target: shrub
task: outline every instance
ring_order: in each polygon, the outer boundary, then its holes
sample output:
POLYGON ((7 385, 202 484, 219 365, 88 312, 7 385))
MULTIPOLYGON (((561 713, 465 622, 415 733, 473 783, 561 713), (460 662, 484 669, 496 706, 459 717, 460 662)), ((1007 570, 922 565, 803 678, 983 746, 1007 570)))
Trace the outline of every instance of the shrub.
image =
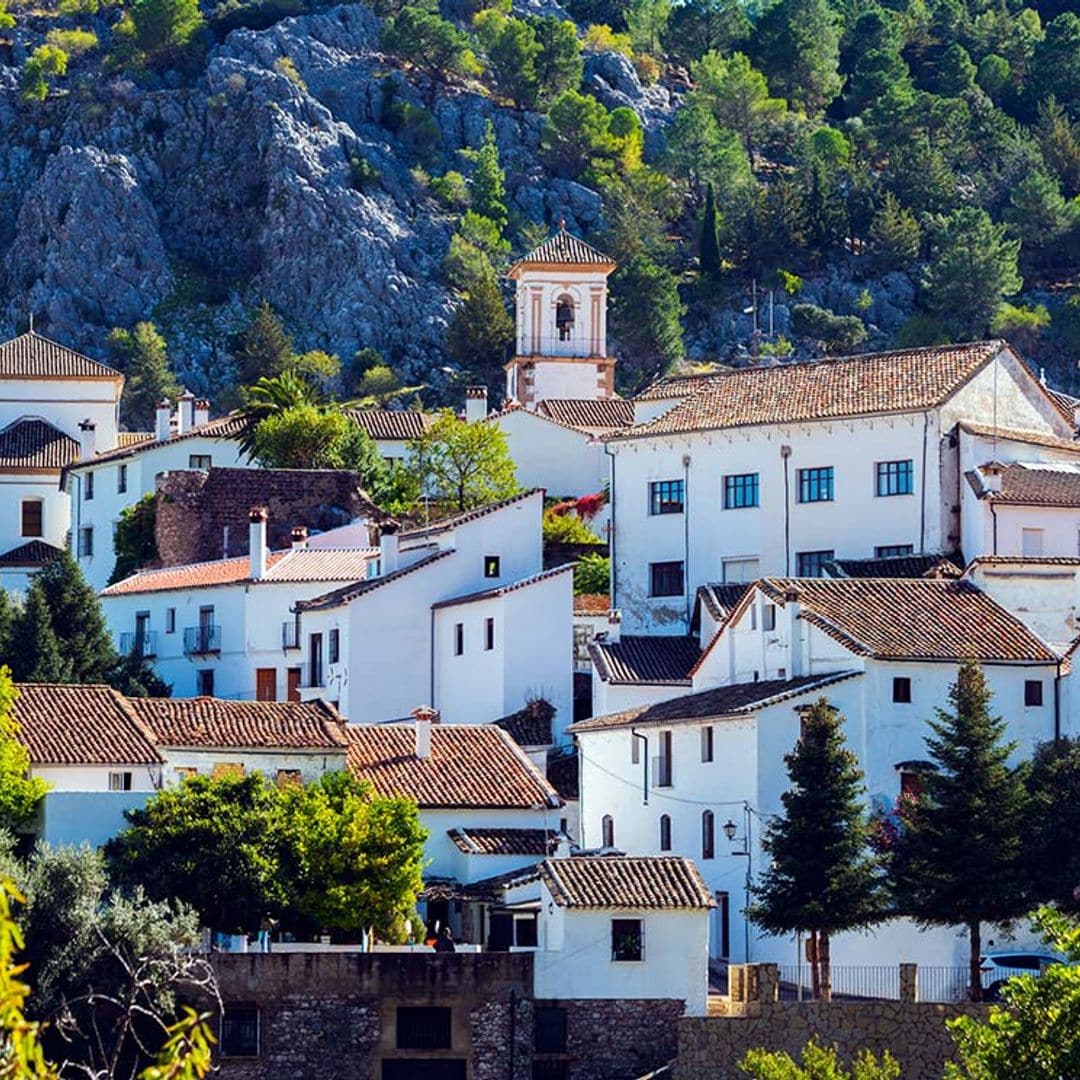
POLYGON ((273 66, 276 72, 284 76, 300 89, 306 91, 306 84, 297 69, 294 62, 291 57, 286 56, 276 59, 273 66))
POLYGON ((862 320, 855 316, 839 316, 828 310, 811 304, 797 304, 791 309, 792 329, 796 334, 816 340, 828 351, 851 349, 866 339, 867 332, 862 320))
POLYGON ((574 595, 599 594, 608 594, 610 585, 610 557, 595 554, 587 554, 577 561, 574 568, 574 595))
POLYGON ((629 58, 633 58, 633 46, 629 34, 621 33, 615 33, 609 25, 603 24, 597 25, 593 24, 586 29, 583 39, 583 45, 586 49, 597 52, 617 52, 629 58))
POLYGON ((651 85, 659 79, 661 71, 659 62, 651 55, 639 53, 634 55, 632 61, 641 82, 646 85, 651 85))
POLYGON ((429 186, 432 194, 441 204, 449 209, 461 210, 467 207, 470 201, 468 184, 465 178, 460 172, 452 170, 441 176, 431 178, 429 186))
POLYGON ((64 50, 54 45, 46 44, 36 48, 24 65, 21 83, 22 98, 27 101, 44 101, 49 91, 48 77, 53 75, 62 76, 67 73, 68 55, 64 50))
POLYGON ((363 191, 379 182, 380 176, 378 169, 365 158, 355 153, 349 157, 351 184, 355 190, 363 191))
POLYGON ((603 541, 578 517, 567 512, 574 504, 568 503, 549 508, 544 512, 542 526, 543 538, 545 542, 573 544, 598 544, 603 541))
POLYGON ((81 29, 53 29, 48 32, 46 39, 48 43, 67 53, 69 57, 76 59, 98 47, 98 38, 93 32, 81 29))

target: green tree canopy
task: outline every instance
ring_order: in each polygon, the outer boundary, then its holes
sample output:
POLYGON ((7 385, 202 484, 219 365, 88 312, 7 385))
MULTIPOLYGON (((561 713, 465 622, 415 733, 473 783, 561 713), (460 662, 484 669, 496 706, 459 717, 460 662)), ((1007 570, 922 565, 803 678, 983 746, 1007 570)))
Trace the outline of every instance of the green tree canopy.
POLYGON ((164 399, 173 400, 180 395, 180 387, 169 365, 166 341, 152 323, 144 321, 136 324, 132 330, 117 328, 110 332, 108 342, 111 351, 118 361, 125 378, 121 404, 121 420, 129 430, 154 431, 156 406, 164 399))
POLYGON ((839 73, 840 18, 826 0, 781 0, 768 10, 758 25, 756 36, 763 66, 772 86, 784 97, 803 106, 811 116, 817 115, 834 100, 841 90, 843 81, 839 73))
POLYGON ((1074 893, 1080 882, 1080 849, 1076 842, 1080 827, 1080 739, 1064 737, 1059 740, 1044 743, 1037 747, 1026 781, 1031 802, 1027 820, 1029 830, 1024 849, 1025 875, 1032 884, 1032 897, 1037 901, 1074 909, 1080 907, 1080 898, 1074 893))
POLYGON ((294 352, 292 339, 285 330, 282 322, 268 302, 264 301, 259 305, 245 331, 235 352, 235 357, 238 367, 237 380, 240 385, 247 386, 254 384, 261 378, 268 378, 280 375, 288 369, 294 352))
POLYGON ((612 328, 620 344, 630 352, 635 368, 649 370, 665 369, 685 355, 681 322, 685 309, 679 296, 677 283, 671 272, 645 254, 640 254, 619 269, 614 278, 612 313, 612 328))
POLYGON ((16 682, 72 682, 72 660, 62 653, 60 644, 54 631, 47 601, 40 582, 32 581, 26 593, 22 610, 13 625, 6 657, 16 682))
POLYGON ((690 100, 702 103, 712 112, 717 124, 738 133, 748 154, 768 140, 770 130, 783 119, 787 108, 785 101, 771 96, 765 76, 753 68, 748 57, 739 51, 728 59, 715 52, 709 52, 693 65, 692 72, 696 85, 690 100))
POLYGON ((485 59, 485 69, 498 94, 507 99, 519 110, 536 106, 539 94, 539 81, 535 66, 541 47, 531 26, 524 21, 507 15, 495 8, 488 8, 475 15, 474 25, 485 59))
POLYGON ((485 122, 483 141, 475 156, 475 163, 471 179, 471 204, 476 213, 495 223, 500 232, 505 229, 508 222, 508 213, 505 201, 505 172, 501 166, 493 124, 490 119, 485 122))
POLYGON ((18 738, 20 728, 14 717, 14 705, 17 695, 8 666, 0 666, 0 828, 17 832, 33 822, 42 799, 49 788, 44 781, 29 776, 30 759, 28 749, 18 738))
POLYGON ((455 76, 479 74, 479 66, 470 48, 468 37, 440 15, 409 4, 385 23, 382 33, 382 45, 387 51, 397 55, 430 80, 432 85, 429 100, 433 100, 435 86, 455 76))
POLYGON ((187 45, 202 27, 204 21, 197 0, 134 0, 130 10, 130 15, 134 30, 134 39, 139 48, 150 55, 171 54, 187 45))
POLYGON ((124 509, 116 526, 114 537, 114 548, 117 557, 115 565, 109 580, 109 584, 122 580, 157 558, 156 528, 156 492, 149 492, 136 503, 124 509))
POLYGON ((581 82, 583 67, 580 44, 574 23, 554 16, 530 16, 526 20, 531 27, 540 46, 540 52, 534 63, 539 90, 539 103, 545 106, 566 90, 577 88, 581 82))
POLYGON ((38 45, 24 63, 21 78, 21 91, 23 99, 27 101, 44 101, 48 95, 49 87, 49 77, 54 76, 62 76, 66 74, 69 56, 61 47, 50 44, 38 45))

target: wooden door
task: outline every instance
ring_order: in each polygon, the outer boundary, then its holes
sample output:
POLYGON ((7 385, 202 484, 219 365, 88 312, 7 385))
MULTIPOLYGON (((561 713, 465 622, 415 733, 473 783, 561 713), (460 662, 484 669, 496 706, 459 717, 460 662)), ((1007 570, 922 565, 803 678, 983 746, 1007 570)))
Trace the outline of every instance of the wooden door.
POLYGON ((275 668, 261 668, 256 670, 256 701, 276 701, 277 672, 275 668))
POLYGON ((298 667, 290 667, 287 671, 287 701, 300 701, 300 696, 299 691, 301 679, 301 669, 298 667))

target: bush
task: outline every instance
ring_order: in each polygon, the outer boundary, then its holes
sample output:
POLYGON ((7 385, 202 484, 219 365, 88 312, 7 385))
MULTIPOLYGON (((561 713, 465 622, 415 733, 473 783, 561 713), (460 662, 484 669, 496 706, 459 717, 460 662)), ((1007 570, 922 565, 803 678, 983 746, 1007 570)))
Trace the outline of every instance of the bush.
POLYGON ((46 41, 65 52, 72 58, 77 58, 97 48, 99 43, 97 36, 93 32, 81 29, 52 29, 47 33, 46 41))
POLYGON ((468 207, 470 199, 468 183, 463 175, 459 172, 452 170, 441 176, 431 178, 429 184, 432 195, 446 208, 454 210, 462 210, 468 207))
POLYGON ((48 77, 53 75, 62 76, 67 72, 68 54, 62 49, 54 45, 46 44, 36 48, 27 60, 24 66, 21 81, 22 98, 27 101, 44 101, 49 91, 48 77))
POLYGON ((596 554, 588 554, 579 559, 575 565, 574 572, 574 595, 599 594, 608 594, 610 585, 610 558, 596 554))
POLYGON ((365 158, 357 154, 352 154, 349 159, 351 186, 358 191, 363 191, 379 183, 380 175, 378 169, 365 158))
POLYGON ((275 72, 284 76, 301 90, 306 91, 306 84, 297 69, 293 60, 287 56, 276 59, 273 65, 275 72))
POLYGON ((545 542, 572 544, 601 544, 601 539, 588 526, 583 520, 570 512, 574 503, 563 503, 549 508, 544 512, 542 524, 543 538, 545 542))
POLYGON ((631 39, 628 33, 615 33, 609 25, 601 24, 591 25, 586 29, 583 39, 583 47, 594 52, 617 52, 629 58, 633 58, 634 53, 631 39))
POLYGON ((129 11, 134 41, 138 47, 151 56, 170 54, 186 46, 203 26, 203 18, 198 5, 198 0, 136 0, 129 11))
POLYGON ((638 53, 633 56, 633 64, 641 82, 646 85, 651 85, 659 79, 661 71, 659 62, 652 55, 638 53))
POLYGON ((817 340, 828 353, 835 350, 842 351, 850 349, 866 340, 867 332, 862 320, 855 316, 839 316, 828 310, 811 304, 796 304, 791 309, 792 329, 797 335, 817 340))

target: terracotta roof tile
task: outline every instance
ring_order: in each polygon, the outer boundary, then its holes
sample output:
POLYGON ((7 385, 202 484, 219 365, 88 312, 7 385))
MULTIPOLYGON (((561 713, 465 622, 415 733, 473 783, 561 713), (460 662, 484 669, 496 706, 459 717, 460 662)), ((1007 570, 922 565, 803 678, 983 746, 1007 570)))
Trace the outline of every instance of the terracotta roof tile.
POLYGON ((759 709, 810 692, 814 692, 859 674, 855 672, 834 673, 734 684, 583 720, 571 725, 568 730, 575 733, 643 726, 667 725, 702 720, 722 719, 750 714, 759 709))
POLYGON ((454 607, 470 603, 493 599, 573 571, 575 565, 571 563, 549 569, 504 585, 491 588, 437 602, 430 606, 435 609, 454 607))
POLYGON ((303 611, 314 611, 340 606, 415 572, 435 562, 453 554, 453 550, 441 550, 422 557, 410 564, 395 571, 349 584, 312 599, 300 601, 295 605, 297 609, 303 611))
POLYGON ((428 525, 402 531, 399 535, 399 539, 411 539, 441 533, 482 518, 537 495, 543 496, 543 489, 533 488, 495 502, 450 516, 428 525))
POLYGON ((966 474, 968 482, 978 497, 999 504, 1072 507, 1080 507, 1080 461, 1035 463, 1015 462, 1007 466, 1002 476, 1002 490, 998 492, 987 491, 979 474, 974 469, 966 474))
POLYGON ((346 415, 373 439, 394 440, 412 440, 423 434, 437 419, 437 415, 411 410, 398 410, 372 409, 370 410, 347 410, 346 415))
POLYGON ((50 561, 61 553, 61 549, 55 547, 39 539, 35 539, 18 546, 0 555, 0 565, 27 567, 39 567, 50 561))
POLYGON ((369 781, 380 796, 413 798, 422 808, 504 808, 531 809, 558 805, 558 795, 508 734, 494 725, 431 725, 431 754, 422 760, 415 755, 415 729, 412 722, 380 725, 346 725, 349 770, 359 779, 369 781))
POLYGON ((566 908, 633 910, 650 910, 709 909, 716 903, 692 860, 676 856, 576 856, 567 858, 546 860, 538 866, 540 877, 557 905, 566 908))
POLYGON ((510 272, 511 276, 518 267, 540 264, 569 264, 614 266, 613 260, 579 238, 566 231, 565 227, 560 226, 549 238, 527 254, 512 267, 510 272))
POLYGON ((532 855, 543 857, 553 854, 558 846, 560 834, 554 830, 522 828, 455 828, 448 830, 448 835, 460 852, 471 855, 532 855))
POLYGON ((545 398, 538 404, 537 411, 567 426, 580 429, 595 430, 599 429, 613 430, 633 424, 634 410, 632 401, 617 398, 595 399, 563 399, 545 398))
POLYGON ((77 441, 44 420, 37 418, 24 418, 16 421, 0 431, 0 469, 7 471, 26 469, 59 471, 79 456, 79 445, 77 441))
POLYGON ((734 608, 742 599, 751 586, 749 583, 708 583, 699 587, 697 591, 697 597, 718 623, 726 620, 734 608))
POLYGON ((1080 557, 1060 556, 1015 556, 986 555, 973 558, 967 569, 977 566, 984 565, 1038 565, 1080 567, 1080 557))
POLYGON ((117 443, 119 448, 125 448, 129 446, 136 445, 154 439, 154 434, 151 432, 134 432, 122 431, 118 433, 117 443))
POLYGON ((854 357, 741 369, 704 378, 692 395, 662 416, 619 433, 610 438, 630 438, 661 434, 917 410, 935 406, 950 396, 1007 345, 999 341, 932 347, 854 357))
POLYGON ((495 725, 507 732, 521 746, 545 746, 553 743, 552 730, 552 723, 556 710, 551 704, 542 699, 535 699, 514 713, 494 721, 495 725))
POLYGON ((237 414, 230 414, 197 426, 182 434, 172 434, 167 440, 157 440, 155 433, 119 433, 117 447, 97 454, 91 459, 84 462, 72 461, 70 469, 92 468, 109 462, 131 458, 147 450, 198 438, 221 439, 225 440, 234 439, 242 432, 246 422, 237 414))
POLYGON ((333 708, 322 701, 300 702, 237 701, 205 697, 184 699, 128 698, 129 709, 137 716, 159 745, 177 747, 206 747, 236 749, 282 749, 318 751, 345 750, 346 745, 342 722, 333 708))
POLYGON ((963 568, 949 556, 938 554, 913 555, 858 559, 839 559, 827 564, 826 569, 832 577, 868 578, 875 577, 916 578, 937 576, 946 577, 960 577, 963 568))
POLYGON ((44 378, 101 379, 119 380, 123 377, 119 371, 91 359, 69 348, 33 332, 28 332, 0 344, 0 379, 44 378))
POLYGON ((957 426, 964 432, 981 437, 1023 443, 1057 449, 1073 453, 1080 453, 1080 441, 1050 434, 1044 431, 999 427, 962 420, 957 426))
POLYGON ((28 748, 32 766, 127 765, 158 765, 163 759, 153 744, 150 735, 129 707, 127 699, 111 688, 102 685, 39 684, 20 684, 14 708, 15 721, 21 726, 20 738, 28 748))
POLYGON ((856 654, 894 660, 929 660, 1054 663, 1058 657, 1016 617, 967 580, 882 578, 812 579, 766 579, 757 584, 777 605, 785 606, 785 596, 795 590, 801 607, 801 616, 856 654))
POLYGON ((370 561, 378 557, 377 549, 356 548, 344 549, 301 548, 269 553, 267 560, 267 573, 257 581, 250 577, 250 556, 141 571, 104 589, 101 593, 103 597, 243 583, 260 584, 291 582, 337 582, 364 578, 370 561))
POLYGON ((702 651, 694 637, 657 635, 645 636, 624 635, 619 642, 609 642, 598 639, 589 643, 590 655, 602 680, 614 684, 689 684, 691 671, 702 651))
POLYGON ((658 401, 673 400, 686 397, 698 391, 709 379, 722 372, 711 372, 702 374, 662 376, 633 397, 635 401, 658 401))

